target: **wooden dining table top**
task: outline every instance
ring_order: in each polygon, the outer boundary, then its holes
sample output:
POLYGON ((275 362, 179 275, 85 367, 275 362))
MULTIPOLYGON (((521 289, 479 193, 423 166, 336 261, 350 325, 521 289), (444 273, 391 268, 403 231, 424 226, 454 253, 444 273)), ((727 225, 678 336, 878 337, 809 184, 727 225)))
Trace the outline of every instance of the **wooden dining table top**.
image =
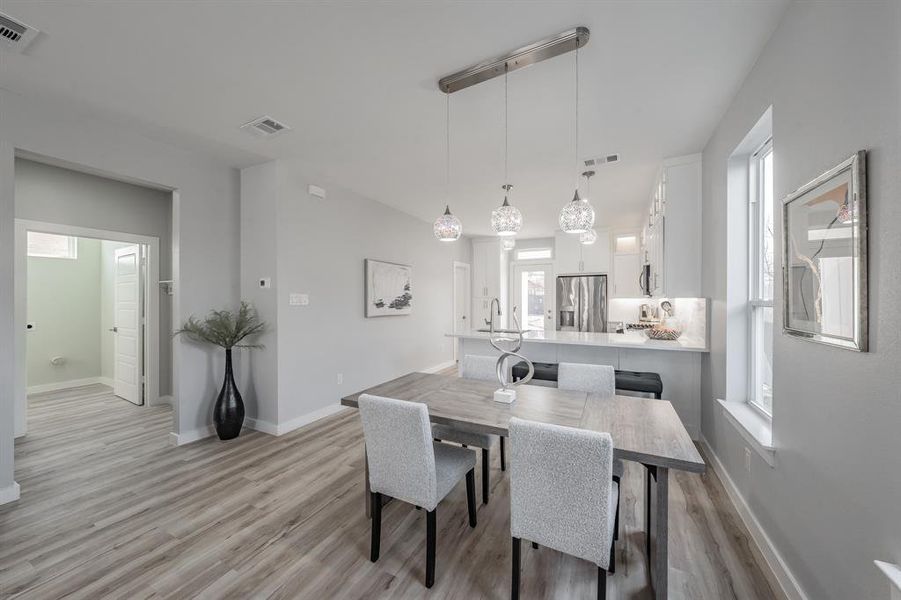
POLYGON ((342 398, 341 405, 357 407, 360 394, 368 394, 427 404, 431 421, 477 432, 507 436, 510 419, 514 417, 553 424, 610 433, 613 440, 615 457, 645 464, 694 472, 705 472, 706 465, 671 403, 665 400, 616 395, 605 396, 541 386, 523 385, 516 387, 517 397, 513 403, 507 404, 493 401, 493 393, 498 387, 497 383, 463 378, 455 376, 414 372, 342 398))

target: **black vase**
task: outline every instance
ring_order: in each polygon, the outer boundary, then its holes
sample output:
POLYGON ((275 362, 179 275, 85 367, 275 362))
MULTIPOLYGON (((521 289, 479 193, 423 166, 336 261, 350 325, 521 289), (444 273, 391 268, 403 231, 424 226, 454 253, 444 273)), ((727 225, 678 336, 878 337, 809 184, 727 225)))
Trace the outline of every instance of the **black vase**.
POLYGON ((232 349, 226 349, 226 361, 224 382, 214 407, 214 421, 219 440, 229 440, 238 437, 244 421, 245 409, 241 395, 235 384, 232 366, 232 349))

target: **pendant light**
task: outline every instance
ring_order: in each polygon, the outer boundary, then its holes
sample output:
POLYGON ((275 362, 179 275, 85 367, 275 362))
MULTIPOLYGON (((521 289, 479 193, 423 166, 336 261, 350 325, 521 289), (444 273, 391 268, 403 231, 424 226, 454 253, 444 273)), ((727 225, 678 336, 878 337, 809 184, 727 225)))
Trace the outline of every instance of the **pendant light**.
MULTIPOLYGON (((462 225, 460 220, 450 212, 448 203, 444 214, 438 217, 434 223, 433 228, 433 232, 438 241, 451 242, 458 240, 462 233, 462 225)), ((450 126, 449 99, 450 95, 446 94, 446 172, 445 193, 446 199, 449 195, 450 183, 450 137, 449 130, 450 126)))
MULTIPOLYGON (((506 237, 514 235, 519 232, 522 226, 522 215, 518 208, 509 204, 508 197, 509 191, 512 187, 510 183, 506 183, 502 187, 505 191, 503 204, 492 211, 491 222, 492 228, 498 236, 506 237)), ((508 67, 505 62, 504 88, 505 98, 504 108, 505 122, 504 176, 505 183, 507 180, 508 169, 508 67)))
MULTIPOLYGON (((595 213, 593 208, 586 199, 579 198, 578 177, 572 201, 561 210, 559 216, 559 223, 561 230, 567 233, 576 233, 580 234, 588 231, 594 226, 595 213)), ((577 45, 575 53, 575 160, 578 165, 579 159, 579 52, 577 39, 577 45)))
MULTIPOLYGON (((584 245, 593 245, 597 239, 597 231, 593 228, 579 234, 580 243, 584 245)), ((590 187, 590 178, 595 175, 595 171, 589 170, 582 173, 582 176, 586 178, 586 197, 583 199, 586 203, 590 201, 591 196, 590 187)))

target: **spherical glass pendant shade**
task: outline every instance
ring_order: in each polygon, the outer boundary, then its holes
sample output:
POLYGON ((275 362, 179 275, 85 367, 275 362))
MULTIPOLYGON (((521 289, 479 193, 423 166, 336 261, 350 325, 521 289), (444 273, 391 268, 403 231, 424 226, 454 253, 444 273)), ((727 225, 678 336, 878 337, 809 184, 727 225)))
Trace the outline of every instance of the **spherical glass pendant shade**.
POLYGON ((455 241, 459 239, 462 233, 462 225, 460 220, 455 216, 451 214, 448 205, 444 214, 434 221, 433 231, 436 238, 441 241, 455 241))
POLYGON ((516 244, 515 238, 511 237, 507 237, 502 240, 502 249, 505 251, 510 251, 514 249, 516 244))
POLYGON ((512 236, 519 232, 522 226, 522 213, 515 207, 510 205, 506 197, 504 203, 499 207, 492 211, 491 222, 492 227, 496 234, 500 236, 512 236))
POLYGON ((597 239, 597 234, 594 229, 590 229, 580 234, 580 243, 584 245, 591 245, 595 243, 597 239))
POLYGON ((577 189, 572 201, 565 206, 561 211, 559 215, 559 223, 561 230, 567 233, 582 233, 588 231, 593 227, 595 219, 595 214, 594 210, 588 202, 580 198, 577 189))

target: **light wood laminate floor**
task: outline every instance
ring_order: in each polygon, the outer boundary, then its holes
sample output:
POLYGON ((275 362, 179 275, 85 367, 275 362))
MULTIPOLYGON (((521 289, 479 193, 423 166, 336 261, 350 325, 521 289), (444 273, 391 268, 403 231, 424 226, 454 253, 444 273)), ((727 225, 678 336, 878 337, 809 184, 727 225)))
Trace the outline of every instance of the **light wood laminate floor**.
MULTIPOLYGON (((375 565, 368 560, 370 526, 363 513, 363 437, 357 412, 351 409, 279 438, 252 431, 229 443, 210 438, 180 448, 168 445, 172 411, 167 407, 140 408, 114 397, 107 387, 97 385, 30 398, 28 437, 16 441, 16 478, 22 488, 19 502, 0 507, 0 598, 354 598, 509 598, 510 560, 508 477, 501 473, 494 453, 490 503, 479 507, 477 529, 467 526, 465 490, 462 482, 438 508, 437 578, 433 590, 424 589, 425 513, 397 501, 384 508, 381 557, 375 565)), ((763 564, 714 473, 702 475, 674 472, 671 481, 670 597, 681 599, 766 599, 776 597, 759 564, 763 564)), ((623 534, 618 542, 616 574, 608 579, 609 598, 635 600, 650 597, 643 548, 642 467, 630 464, 624 477, 622 507, 623 534)), ((523 548, 523 598, 589 598, 595 595, 596 567, 547 549, 523 548)))

